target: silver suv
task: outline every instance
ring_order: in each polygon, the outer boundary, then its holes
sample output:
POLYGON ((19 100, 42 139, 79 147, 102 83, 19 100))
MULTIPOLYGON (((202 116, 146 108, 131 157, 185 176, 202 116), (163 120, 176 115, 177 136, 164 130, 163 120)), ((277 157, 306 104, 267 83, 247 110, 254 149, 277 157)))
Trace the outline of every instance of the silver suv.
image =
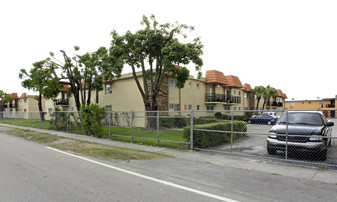
POLYGON ((278 150, 286 151, 286 146, 288 151, 293 151, 312 152, 316 153, 321 160, 326 160, 327 154, 327 149, 331 144, 331 138, 332 126, 334 126, 334 123, 326 119, 322 112, 308 111, 290 111, 282 114, 276 123, 270 130, 267 139, 267 150, 268 154, 276 154, 278 150))

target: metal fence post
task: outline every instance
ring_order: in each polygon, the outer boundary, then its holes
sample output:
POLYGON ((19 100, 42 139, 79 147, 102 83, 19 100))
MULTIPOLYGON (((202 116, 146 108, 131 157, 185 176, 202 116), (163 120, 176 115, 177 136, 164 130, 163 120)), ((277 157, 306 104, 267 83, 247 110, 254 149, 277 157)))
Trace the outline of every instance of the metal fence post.
POLYGON ((193 137, 194 123, 194 110, 191 110, 190 119, 190 150, 193 150, 193 143, 194 145, 193 141, 193 137))
POLYGON ((233 118, 233 113, 235 112, 231 111, 231 154, 232 152, 233 147, 232 149, 233 146, 233 123, 234 119, 233 118))
POLYGON ((133 138, 134 140, 133 136, 133 132, 134 118, 134 112, 131 112, 131 143, 133 143, 133 138))
POLYGON ((159 146, 159 112, 157 109, 157 146, 159 146))
POLYGON ((68 117, 68 112, 65 112, 66 114, 65 113, 66 117, 66 131, 68 134, 68 124, 69 126, 68 120, 69 122, 68 117))
POLYGON ((289 158, 288 157, 288 109, 286 112, 286 138, 285 153, 285 159, 289 158))
POLYGON ((109 124, 109 139, 111 139, 111 123, 112 115, 109 110, 108 114, 109 124))

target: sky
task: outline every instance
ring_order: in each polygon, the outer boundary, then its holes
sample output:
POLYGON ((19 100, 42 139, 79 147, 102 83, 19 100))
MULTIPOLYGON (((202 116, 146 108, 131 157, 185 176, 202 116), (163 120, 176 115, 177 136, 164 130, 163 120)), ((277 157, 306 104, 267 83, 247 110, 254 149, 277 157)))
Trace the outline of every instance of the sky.
MULTIPOLYGON (((110 33, 114 30, 123 35, 127 30, 134 31, 143 28, 140 24, 143 15, 149 16, 153 13, 160 23, 177 22, 195 27, 195 31, 188 33, 188 39, 192 41, 196 37, 200 36, 204 48, 202 72, 204 76, 207 70, 216 70, 221 71, 226 75, 233 75, 238 76, 243 84, 248 82, 252 87, 259 86, 270 86, 283 91, 290 99, 301 100, 305 99, 332 98, 337 94, 336 82, 337 50, 337 1, 333 0, 249 0, 235 1, 223 0, 199 1, 175 0, 165 1, 145 0, 139 1, 125 0, 121 1, 103 0, 88 1, 84 0, 14 0, 1 2, 0 11, 0 60, 0 89, 8 93, 16 92, 20 95, 24 92, 31 94, 37 94, 22 87, 18 75, 21 68, 30 70, 34 62, 42 60, 48 57, 51 50, 57 57, 61 58, 60 50, 64 50, 68 53, 72 53, 74 46, 80 46, 82 53, 95 51, 102 46, 109 47, 111 39, 110 33)), ((196 75, 193 65, 188 65, 192 75, 196 75)), ((126 68, 124 73, 128 73, 131 69, 126 68)))

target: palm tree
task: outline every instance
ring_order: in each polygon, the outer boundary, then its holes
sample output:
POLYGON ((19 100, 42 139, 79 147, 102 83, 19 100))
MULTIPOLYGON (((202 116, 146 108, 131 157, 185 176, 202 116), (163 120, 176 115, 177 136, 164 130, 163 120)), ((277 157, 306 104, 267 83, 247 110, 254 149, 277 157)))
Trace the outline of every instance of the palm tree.
POLYGON ((264 94, 266 88, 263 86, 257 86, 259 87, 255 87, 253 91, 253 92, 255 95, 257 100, 256 109, 257 111, 259 106, 260 101, 264 94))
POLYGON ((265 89, 263 95, 264 101, 262 109, 264 109, 266 107, 266 103, 269 99, 271 97, 277 94, 277 91, 276 90, 272 88, 268 85, 265 89))

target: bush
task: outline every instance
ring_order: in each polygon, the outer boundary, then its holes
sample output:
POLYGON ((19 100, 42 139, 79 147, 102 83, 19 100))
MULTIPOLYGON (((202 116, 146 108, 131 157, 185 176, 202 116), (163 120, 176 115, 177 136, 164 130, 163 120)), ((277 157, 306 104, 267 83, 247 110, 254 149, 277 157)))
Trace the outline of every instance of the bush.
POLYGON ((90 105, 81 107, 81 123, 83 127, 85 130, 86 135, 92 135, 98 137, 102 137, 102 121, 105 117, 106 116, 105 107, 100 107, 100 106, 96 104, 92 104, 90 105))
POLYGON ((197 118, 194 118, 193 122, 195 126, 196 125, 204 124, 213 123, 218 123, 222 121, 222 120, 217 119, 213 117, 201 117, 197 118))
POLYGON ((189 120, 190 118, 173 117, 169 117, 168 115, 168 118, 164 117, 160 117, 160 126, 166 128, 181 128, 187 126, 189 124, 189 120))
MULTIPOLYGON (((198 131, 194 130, 193 133, 193 146, 199 148, 206 148, 219 145, 226 143, 230 143, 231 141, 231 122, 227 121, 226 121, 222 123, 214 123, 199 125, 194 125, 194 129, 212 130, 212 132, 208 131, 198 131), (224 131, 222 132, 217 132, 219 131, 224 131)), ((233 121, 233 131, 236 132, 246 132, 247 130, 247 125, 245 122, 241 121, 233 121)), ((184 128, 183 133, 183 137, 188 141, 190 141, 190 126, 188 126, 184 128)), ((246 136, 243 134, 233 133, 233 140, 246 136)))
POLYGON ((69 128, 70 128, 71 131, 71 127, 72 124, 70 118, 74 114, 71 112, 64 112, 60 110, 62 109, 56 106, 55 108, 55 112, 53 112, 50 114, 51 118, 49 122, 55 130, 61 130, 65 128, 69 128), (68 123, 68 127, 67 126, 68 123))

